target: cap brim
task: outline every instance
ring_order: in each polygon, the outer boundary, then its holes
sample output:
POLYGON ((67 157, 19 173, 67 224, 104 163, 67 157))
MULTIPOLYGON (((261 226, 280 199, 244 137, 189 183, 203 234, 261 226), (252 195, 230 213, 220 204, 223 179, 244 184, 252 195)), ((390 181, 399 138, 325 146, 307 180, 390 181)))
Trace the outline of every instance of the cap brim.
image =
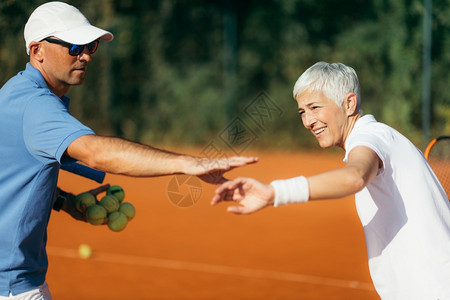
POLYGON ((87 44, 95 40, 100 39, 106 41, 112 41, 114 37, 112 33, 91 25, 85 25, 87 26, 78 27, 69 31, 59 32, 54 33, 53 36, 58 38, 69 43, 81 45, 87 44))

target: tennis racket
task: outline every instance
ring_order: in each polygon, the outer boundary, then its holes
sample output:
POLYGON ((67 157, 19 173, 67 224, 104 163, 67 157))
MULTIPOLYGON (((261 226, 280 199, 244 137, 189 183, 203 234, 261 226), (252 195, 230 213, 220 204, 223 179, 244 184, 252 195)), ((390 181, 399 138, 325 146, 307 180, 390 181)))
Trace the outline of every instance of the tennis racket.
POLYGON ((441 136, 432 140, 428 145, 424 153, 425 157, 441 183, 446 193, 448 198, 450 199, 450 136, 441 136))
POLYGON ((95 181, 99 183, 102 183, 106 174, 103 172, 86 166, 75 162, 70 162, 72 163, 67 163, 61 164, 61 169, 70 172, 87 178, 95 181))

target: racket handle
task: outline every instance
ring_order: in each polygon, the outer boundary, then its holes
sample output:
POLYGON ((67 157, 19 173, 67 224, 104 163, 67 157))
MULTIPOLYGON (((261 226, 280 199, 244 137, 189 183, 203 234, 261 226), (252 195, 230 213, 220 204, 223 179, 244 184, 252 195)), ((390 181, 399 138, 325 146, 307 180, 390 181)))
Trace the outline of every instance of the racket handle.
POLYGON ((60 169, 70 172, 87 178, 95 181, 99 183, 103 183, 105 176, 105 172, 94 169, 78 163, 70 163, 66 164, 62 164, 60 169))

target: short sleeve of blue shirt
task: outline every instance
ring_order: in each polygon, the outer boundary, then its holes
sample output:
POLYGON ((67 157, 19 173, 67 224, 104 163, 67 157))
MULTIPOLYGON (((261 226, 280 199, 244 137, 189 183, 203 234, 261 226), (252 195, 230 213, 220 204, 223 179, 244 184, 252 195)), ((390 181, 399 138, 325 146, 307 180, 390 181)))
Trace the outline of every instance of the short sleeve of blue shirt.
POLYGON ((29 102, 24 112, 24 118, 23 122, 24 130, 24 139, 30 153, 43 162, 56 159, 60 162, 63 154, 69 145, 77 138, 83 135, 90 134, 95 134, 92 130, 81 123, 68 113, 67 104, 62 101, 68 101, 68 98, 61 99, 51 94, 44 94, 35 98, 29 102))

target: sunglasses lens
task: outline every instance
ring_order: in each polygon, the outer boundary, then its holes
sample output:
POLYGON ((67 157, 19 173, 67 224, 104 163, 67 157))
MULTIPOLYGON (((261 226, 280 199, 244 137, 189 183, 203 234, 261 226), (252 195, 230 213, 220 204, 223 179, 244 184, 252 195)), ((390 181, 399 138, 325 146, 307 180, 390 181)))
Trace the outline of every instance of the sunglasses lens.
POLYGON ((72 44, 70 48, 69 49, 69 54, 73 56, 77 56, 81 54, 84 50, 85 46, 87 46, 89 53, 92 54, 97 50, 98 46, 98 41, 94 41, 86 45, 78 45, 72 44))
POLYGON ((89 53, 92 54, 96 51, 99 43, 98 41, 94 41, 88 44, 87 45, 89 53))
POLYGON ((84 49, 84 45, 78 45, 72 44, 72 45, 69 49, 69 54, 73 56, 77 56, 81 54, 82 53, 84 49))

